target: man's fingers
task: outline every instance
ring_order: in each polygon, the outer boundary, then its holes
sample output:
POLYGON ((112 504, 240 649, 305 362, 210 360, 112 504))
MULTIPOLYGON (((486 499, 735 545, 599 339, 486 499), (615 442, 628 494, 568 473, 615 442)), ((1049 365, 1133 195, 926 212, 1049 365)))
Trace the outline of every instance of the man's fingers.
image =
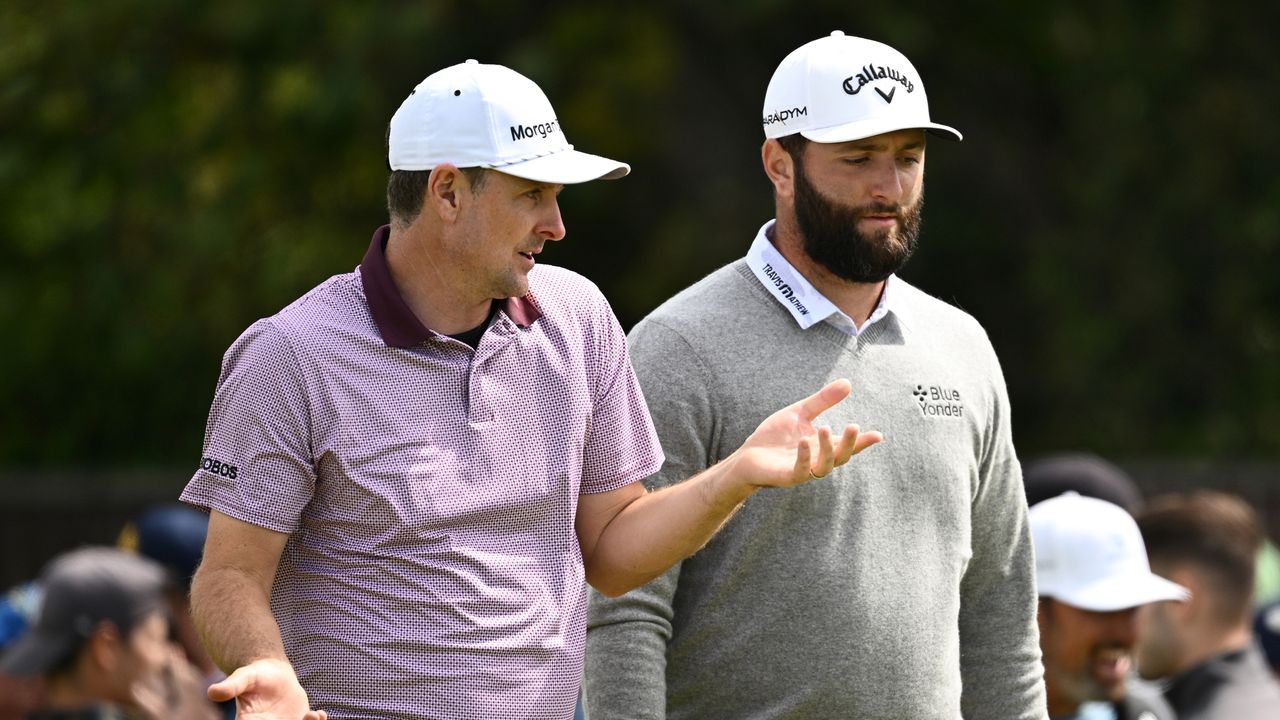
POLYGON ((809 438, 801 438, 797 444, 796 453, 796 459, 793 471, 793 478, 800 482, 810 479, 811 467, 811 450, 809 438))
POLYGON ((812 395, 800 401, 795 405, 805 420, 811 421, 817 417, 823 412, 837 404, 849 395, 851 391, 851 383, 845 379, 838 379, 828 384, 812 395))
POLYGON ((208 698, 216 702, 223 702, 237 697, 248 689, 250 682, 248 675, 241 667, 223 680, 210 686, 207 691, 208 698))
POLYGON ((809 471, 810 475, 815 478, 822 478, 829 474, 836 465, 836 456, 830 428, 823 425, 818 431, 818 440, 819 454, 816 462, 809 471))
POLYGON ((861 432, 859 426, 855 424, 851 424, 846 427, 836 450, 836 466, 842 465, 849 461, 852 457, 868 447, 882 441, 883 437, 878 431, 861 432))

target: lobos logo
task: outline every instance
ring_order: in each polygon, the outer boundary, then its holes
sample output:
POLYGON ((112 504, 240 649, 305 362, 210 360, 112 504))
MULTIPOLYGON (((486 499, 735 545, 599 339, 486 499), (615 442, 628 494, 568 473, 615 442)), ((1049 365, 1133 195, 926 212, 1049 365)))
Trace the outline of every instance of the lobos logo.
POLYGON ((918 403, 923 415, 930 417, 963 417, 963 407, 958 389, 951 389, 938 385, 927 386, 918 384, 912 392, 918 403))
POLYGON ((237 479, 238 467, 210 457, 205 457, 201 459, 200 468, 210 473, 231 479, 237 479))

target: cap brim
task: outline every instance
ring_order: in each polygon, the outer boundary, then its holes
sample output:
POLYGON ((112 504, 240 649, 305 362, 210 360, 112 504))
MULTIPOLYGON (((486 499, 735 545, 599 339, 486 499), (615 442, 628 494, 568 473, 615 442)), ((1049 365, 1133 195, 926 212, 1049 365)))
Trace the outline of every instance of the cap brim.
POLYGON ((591 154, 570 149, 531 159, 503 165, 489 166, 494 170, 518 177, 539 182, 562 184, 574 184, 600 179, 618 179, 628 174, 631 168, 628 164, 591 154))
POLYGON ((1160 601, 1187 601, 1191 594, 1187 588, 1153 574, 1106 578, 1084 586, 1067 591, 1041 592, 1069 605, 1085 610, 1100 612, 1108 612, 1126 609, 1160 601))
POLYGON ((70 652, 72 645, 77 639, 73 636, 50 637, 32 629, 20 638, 0 656, 0 672, 15 676, 31 676, 45 674, 50 670, 70 652))
POLYGON ((909 129, 923 129, 938 137, 959 142, 964 138, 959 131, 951 127, 935 123, 913 124, 905 124, 898 118, 878 118, 873 120, 863 120, 825 128, 801 131, 802 136, 812 141, 820 143, 835 143, 859 140, 886 133, 909 129))

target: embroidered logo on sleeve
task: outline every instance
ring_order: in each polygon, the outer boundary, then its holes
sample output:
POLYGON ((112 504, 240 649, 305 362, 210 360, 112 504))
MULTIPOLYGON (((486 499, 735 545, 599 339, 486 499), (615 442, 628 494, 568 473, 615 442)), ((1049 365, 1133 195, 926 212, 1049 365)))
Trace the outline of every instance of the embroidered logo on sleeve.
POLYGON ((949 388, 939 385, 924 385, 918 384, 912 392, 918 403, 923 415, 930 417, 963 417, 963 407, 959 391, 953 388, 949 388))
POLYGON ((210 457, 203 457, 200 466, 204 470, 213 474, 232 479, 237 479, 238 467, 210 457))

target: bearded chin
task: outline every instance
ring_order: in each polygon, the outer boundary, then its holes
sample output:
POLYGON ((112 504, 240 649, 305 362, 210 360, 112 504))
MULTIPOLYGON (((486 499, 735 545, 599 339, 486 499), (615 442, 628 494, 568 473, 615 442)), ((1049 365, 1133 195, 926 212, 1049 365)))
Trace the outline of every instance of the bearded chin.
POLYGON ((917 247, 924 194, 911 207, 874 205, 854 206, 844 205, 821 196, 809 182, 803 169, 797 171, 795 212, 808 256, 839 278, 856 283, 878 283, 899 270, 907 263, 917 247), (896 228, 864 233, 859 230, 858 221, 867 214, 895 212, 899 221, 896 228))

